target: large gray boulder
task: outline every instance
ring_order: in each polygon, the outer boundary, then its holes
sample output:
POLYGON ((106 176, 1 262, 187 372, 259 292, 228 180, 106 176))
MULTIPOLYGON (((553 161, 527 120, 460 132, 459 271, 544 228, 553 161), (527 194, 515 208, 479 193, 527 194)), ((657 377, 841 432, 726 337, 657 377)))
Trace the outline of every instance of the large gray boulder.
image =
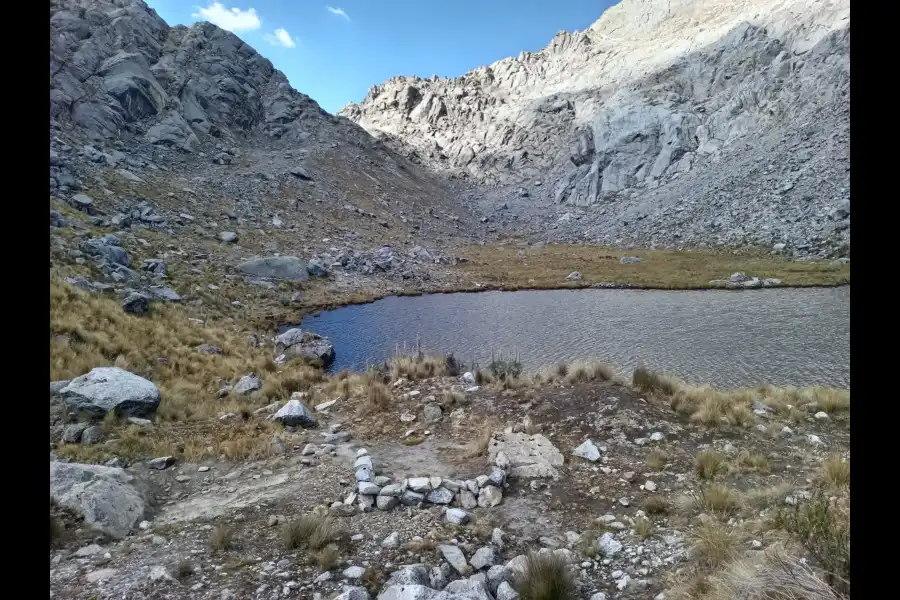
POLYGON ((317 427, 317 421, 308 408, 301 402, 295 399, 291 399, 280 409, 276 413, 272 418, 274 420, 288 426, 317 427))
POLYGON ((151 416, 160 404, 160 392, 153 383, 137 375, 117 367, 98 367, 85 374, 74 379, 59 392, 69 410, 96 418, 100 418, 113 410, 119 415, 142 417, 151 416))
POLYGON ((82 514, 86 523, 115 538, 123 538, 144 519, 146 510, 145 494, 133 477, 120 468, 53 461, 49 463, 50 497, 58 504, 82 514))
POLYGON ((292 328, 279 335, 276 339, 275 351, 279 356, 276 362, 282 363, 291 358, 302 357, 321 361, 324 367, 328 367, 335 359, 335 350, 333 345, 327 338, 311 332, 305 332, 298 328, 292 328))
POLYGON ((81 243, 80 248, 81 251, 91 256, 99 256, 105 259, 109 262, 125 266, 130 266, 130 259, 126 251, 120 247, 120 241, 116 236, 110 235, 106 235, 101 237, 92 238, 81 243))
POLYGON ((269 257, 250 260, 238 265, 240 271, 253 276, 294 281, 303 281, 308 280, 309 274, 306 261, 293 257, 269 257))

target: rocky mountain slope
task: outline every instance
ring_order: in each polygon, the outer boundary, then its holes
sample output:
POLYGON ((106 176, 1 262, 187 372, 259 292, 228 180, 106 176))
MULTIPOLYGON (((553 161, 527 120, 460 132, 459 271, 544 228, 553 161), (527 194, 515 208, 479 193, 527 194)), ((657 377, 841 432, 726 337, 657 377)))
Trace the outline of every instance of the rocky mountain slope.
POLYGON ((502 60, 455 78, 396 77, 372 88, 362 103, 347 105, 341 113, 429 166, 466 176, 484 186, 482 207, 497 228, 512 227, 549 241, 649 244, 783 244, 796 255, 831 255, 849 248, 849 1, 829 0, 812 3, 799 0, 622 0, 585 31, 558 34, 544 50, 502 60), (547 217, 558 221, 549 230, 547 217))
POLYGON ((399 156, 350 121, 327 114, 310 98, 294 90, 281 72, 236 36, 209 23, 170 27, 141 0, 53 0, 50 5, 50 181, 51 209, 73 208, 91 215, 92 224, 116 232, 140 230, 158 232, 162 250, 184 256, 194 252, 192 267, 207 270, 216 265, 232 267, 252 257, 276 254, 321 258, 326 270, 354 267, 359 273, 390 272, 405 278, 418 276, 402 264, 409 249, 425 243, 431 249, 422 256, 439 261, 445 242, 477 239, 472 232, 475 219, 459 204, 455 190, 443 180, 399 156), (392 244, 392 249, 378 251, 382 244, 392 244))

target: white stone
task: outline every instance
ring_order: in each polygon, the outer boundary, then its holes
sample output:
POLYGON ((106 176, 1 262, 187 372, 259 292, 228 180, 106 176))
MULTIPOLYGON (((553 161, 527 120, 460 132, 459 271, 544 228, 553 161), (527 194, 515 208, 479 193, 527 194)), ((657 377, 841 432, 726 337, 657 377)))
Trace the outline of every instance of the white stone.
POLYGON ((601 457, 601 453, 594 443, 589 438, 576 448, 574 449, 573 454, 580 457, 588 460, 592 462, 596 461, 601 457))
POLYGON ((597 548, 605 557, 610 558, 614 556, 620 551, 622 550, 623 546, 618 540, 616 540, 613 534, 606 532, 597 541, 597 548))

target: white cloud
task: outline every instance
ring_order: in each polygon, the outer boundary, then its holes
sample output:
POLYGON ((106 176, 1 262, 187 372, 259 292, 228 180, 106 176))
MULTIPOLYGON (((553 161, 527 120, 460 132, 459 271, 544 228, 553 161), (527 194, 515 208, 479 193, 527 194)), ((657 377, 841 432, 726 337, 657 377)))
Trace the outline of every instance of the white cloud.
POLYGON ((287 48, 293 48, 296 46, 296 42, 284 28, 278 28, 272 33, 268 33, 263 36, 264 40, 271 45, 276 46, 281 46, 287 48))
POLYGON ((327 10, 333 14, 339 16, 343 17, 345 19, 349 22, 350 18, 346 12, 341 8, 335 8, 331 6, 326 6, 327 10))
POLYGON ((213 2, 205 8, 195 7, 198 11, 193 13, 192 17, 208 21, 221 28, 233 32, 248 31, 260 28, 261 24, 260 18, 254 8, 250 8, 246 10, 242 10, 238 8, 226 8, 219 2, 213 2))

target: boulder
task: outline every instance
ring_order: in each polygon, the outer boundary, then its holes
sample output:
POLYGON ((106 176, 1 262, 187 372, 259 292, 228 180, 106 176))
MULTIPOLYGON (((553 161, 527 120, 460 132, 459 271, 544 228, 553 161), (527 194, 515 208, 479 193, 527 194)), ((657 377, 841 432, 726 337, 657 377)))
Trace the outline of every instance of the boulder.
POLYGON ((291 281, 306 281, 309 277, 306 261, 293 257, 266 257, 240 263, 237 268, 242 272, 253 276, 291 281))
POLYGON ((463 525, 467 523, 470 517, 468 513, 464 510, 457 508, 451 508, 447 509, 445 517, 448 522, 459 525, 463 525))
POLYGON ((73 463, 49 462, 50 496, 56 503, 77 512, 83 516, 86 523, 115 538, 122 538, 144 520, 146 510, 145 493, 135 485, 135 479, 120 468, 73 463))
POLYGON ((304 332, 298 328, 291 328, 277 337, 275 349, 279 356, 276 362, 284 362, 291 357, 303 357, 321 361, 324 367, 328 367, 335 360, 335 351, 334 346, 327 338, 311 332, 304 332))
POLYGON ((288 426, 300 426, 306 428, 317 426, 317 421, 308 408, 300 400, 292 399, 287 402, 283 407, 276 412, 272 419, 288 426))
POLYGON ((258 390, 262 388, 262 383, 259 377, 254 374, 243 376, 232 389, 233 394, 246 395, 258 390))
POLYGON ((149 297, 143 294, 135 292, 131 292, 124 299, 122 305, 123 310, 127 313, 137 315, 139 316, 148 314, 150 309, 149 301, 149 297))
POLYGON ((307 264, 307 270, 309 275, 319 277, 327 277, 329 273, 322 260, 315 258, 310 260, 307 264))
POLYGON ((160 404, 160 392, 153 383, 132 373, 116 367, 98 367, 85 374, 74 379, 59 392, 70 412, 85 413, 90 417, 101 418, 111 410, 115 410, 116 414, 141 417, 152 415, 160 404))
POLYGON ((466 560, 465 556, 460 548, 454 545, 443 544, 439 546, 439 550, 447 562, 461 575, 466 575, 469 570, 469 566, 466 560))
POLYGON ((502 452, 511 466, 511 476, 528 478, 539 477, 548 477, 557 478, 559 475, 555 468, 564 465, 564 457, 560 452, 547 438, 540 434, 531 435, 524 433, 501 433, 493 436, 489 444, 489 459, 492 464, 496 464, 496 456, 502 452))

